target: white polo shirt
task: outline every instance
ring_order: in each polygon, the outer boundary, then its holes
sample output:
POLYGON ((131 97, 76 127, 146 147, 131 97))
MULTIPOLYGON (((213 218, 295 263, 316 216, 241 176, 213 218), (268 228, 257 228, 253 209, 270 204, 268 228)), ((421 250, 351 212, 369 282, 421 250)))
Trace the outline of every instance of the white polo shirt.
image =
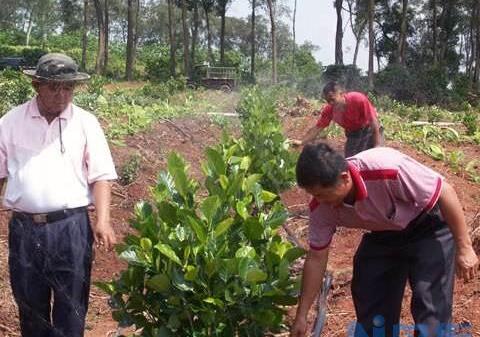
POLYGON ((117 179, 117 175, 107 141, 96 116, 72 104, 49 124, 45 118, 39 114, 36 98, 33 99, 11 110, 0 119, 0 178, 7 178, 7 184, 3 202, 4 206, 19 211, 34 213, 40 213, 85 206, 92 202, 91 184, 96 181, 117 179), (60 132, 60 124, 64 152, 61 151, 60 132))

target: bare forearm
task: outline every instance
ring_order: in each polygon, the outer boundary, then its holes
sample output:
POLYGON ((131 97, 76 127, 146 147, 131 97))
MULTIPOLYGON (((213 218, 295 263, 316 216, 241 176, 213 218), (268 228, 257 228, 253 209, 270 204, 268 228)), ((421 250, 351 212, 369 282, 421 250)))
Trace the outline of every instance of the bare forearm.
POLYGON ((0 178, 0 195, 3 195, 3 189, 6 179, 7 178, 0 178))
POLYGON ((455 191, 451 185, 445 182, 444 182, 439 200, 439 205, 443 216, 450 229, 455 240, 456 244, 459 249, 472 247, 472 243, 468 231, 462 207, 455 191))
POLYGON ((99 223, 110 223, 110 213, 111 191, 111 185, 110 181, 98 181, 93 184, 93 190, 94 202, 96 211, 97 221, 99 223))
POLYGON ((304 145, 313 142, 318 135, 322 129, 323 128, 318 128, 316 125, 314 126, 308 130, 304 137, 303 136, 302 143, 304 145))
POLYGON ((380 131, 380 125, 378 121, 378 119, 374 118, 371 123, 373 129, 374 137, 374 146, 379 146, 383 143, 382 142, 380 131))
POLYGON ((302 290, 297 312, 297 317, 307 317, 308 312, 320 290, 327 264, 328 258, 328 248, 321 252, 314 252, 310 251, 307 256, 303 272, 302 286, 302 290))

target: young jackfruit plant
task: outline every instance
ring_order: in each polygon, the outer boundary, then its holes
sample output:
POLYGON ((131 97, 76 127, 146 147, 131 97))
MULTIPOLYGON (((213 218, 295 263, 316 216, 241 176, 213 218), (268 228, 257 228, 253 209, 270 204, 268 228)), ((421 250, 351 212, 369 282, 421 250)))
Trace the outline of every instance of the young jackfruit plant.
POLYGON ((274 193, 264 190, 260 184, 261 174, 249 174, 251 160, 248 156, 238 157, 231 155, 236 151, 234 143, 232 148, 207 149, 207 161, 202 165, 206 178, 201 198, 199 194, 200 186, 198 182, 188 177, 187 168, 182 158, 175 154, 170 155, 168 162, 168 171, 161 173, 157 183, 152 189, 153 203, 141 202, 136 207, 132 225, 137 234, 128 235, 117 250, 119 256, 127 262, 128 266, 117 279, 98 285, 111 296, 110 304, 113 310, 113 317, 122 326, 135 326, 144 337, 177 336, 205 337, 210 336, 259 336, 281 329, 286 306, 295 304, 299 289, 298 280, 291 275, 289 267, 304 251, 283 240, 278 233, 278 228, 286 221, 287 212, 274 193))

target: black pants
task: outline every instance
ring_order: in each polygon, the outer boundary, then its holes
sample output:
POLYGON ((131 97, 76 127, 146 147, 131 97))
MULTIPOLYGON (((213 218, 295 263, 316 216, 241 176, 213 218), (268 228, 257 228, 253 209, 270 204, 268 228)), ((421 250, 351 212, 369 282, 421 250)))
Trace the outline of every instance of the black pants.
POLYGON ((20 322, 22 337, 82 337, 84 333, 85 317, 87 312, 91 270, 93 237, 86 209, 59 221, 43 224, 36 224, 27 218, 13 216, 9 225, 9 260, 11 287, 19 309, 20 322))
MULTIPOLYGON (((345 133, 347 139, 345 145, 344 149, 345 157, 349 157, 366 150, 370 149, 374 147, 375 140, 374 135, 374 131, 372 126, 367 126, 363 128, 355 131, 345 133)), ((383 146, 384 140, 384 133, 382 125, 379 131, 380 132, 381 142, 380 146, 383 146)))
POLYGON ((411 312, 415 322, 416 335, 424 337, 439 336, 451 321, 454 277, 455 247, 452 235, 446 223, 441 218, 437 205, 434 210, 413 221, 405 230, 398 232, 391 231, 375 232, 365 234, 355 255, 352 285, 352 294, 358 322, 355 332, 355 337, 378 336, 398 336, 401 305, 407 280, 412 290, 411 312), (385 334, 380 334, 384 328, 385 334))

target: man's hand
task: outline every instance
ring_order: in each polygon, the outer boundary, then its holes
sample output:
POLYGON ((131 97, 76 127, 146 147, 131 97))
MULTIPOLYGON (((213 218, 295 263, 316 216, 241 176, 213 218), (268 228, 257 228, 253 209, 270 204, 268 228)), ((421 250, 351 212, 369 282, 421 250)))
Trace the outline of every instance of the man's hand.
POLYGON ((289 139, 288 142, 294 147, 298 147, 304 144, 303 143, 301 140, 293 139, 289 139))
POLYGON ((290 332, 290 337, 303 337, 306 335, 307 325, 306 317, 301 317, 297 315, 293 325, 292 326, 290 332))
POLYGON ((97 222, 93 229, 94 238, 97 248, 103 247, 107 250, 112 250, 116 242, 116 237, 114 231, 112 227, 109 223, 105 223, 97 222))
POLYGON ((473 280, 476 276, 479 265, 479 261, 477 256, 472 246, 464 248, 457 248, 456 262, 456 266, 457 276, 461 278, 466 282, 473 280))

